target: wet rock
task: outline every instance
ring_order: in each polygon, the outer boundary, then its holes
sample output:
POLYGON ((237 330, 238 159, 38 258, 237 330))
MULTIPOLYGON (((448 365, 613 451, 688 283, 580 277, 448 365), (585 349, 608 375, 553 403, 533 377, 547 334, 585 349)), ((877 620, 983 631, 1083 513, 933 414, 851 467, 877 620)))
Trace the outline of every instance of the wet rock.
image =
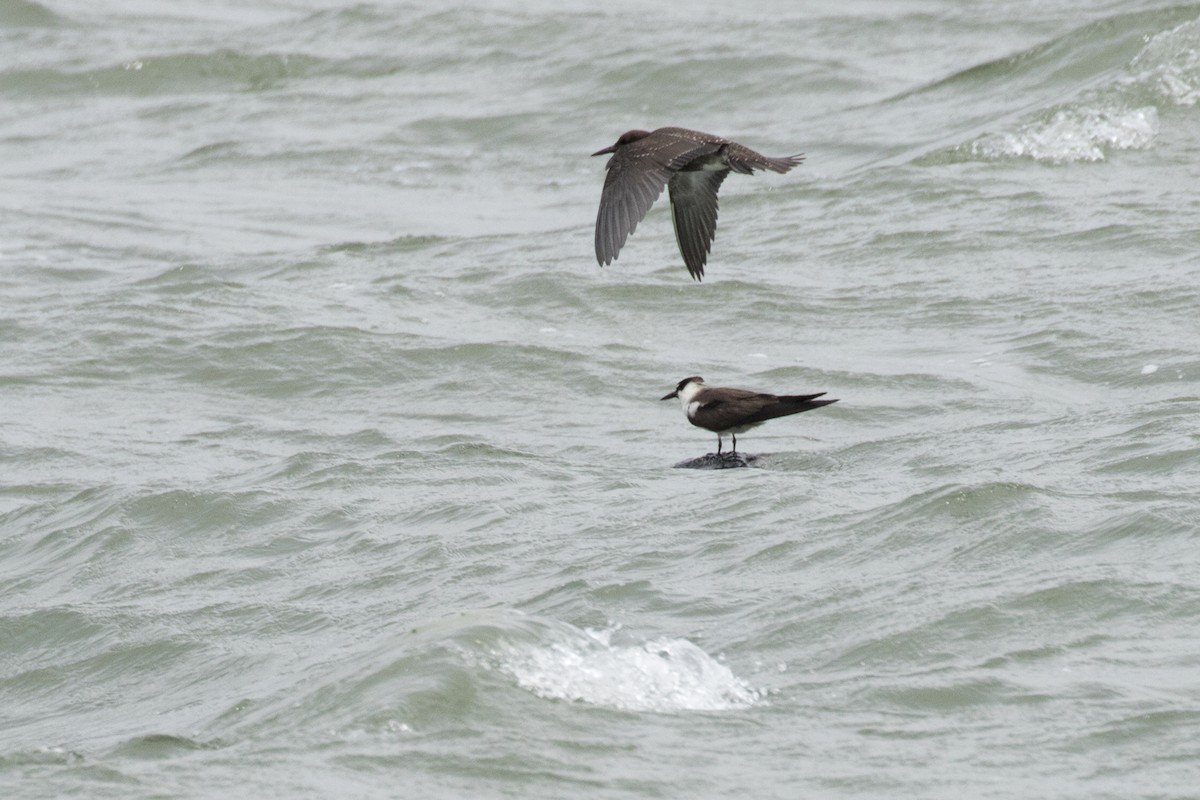
POLYGON ((720 454, 710 453, 703 456, 675 463, 674 468, 699 469, 721 469, 738 468, 755 466, 759 460, 759 456, 737 452, 728 452, 720 454))

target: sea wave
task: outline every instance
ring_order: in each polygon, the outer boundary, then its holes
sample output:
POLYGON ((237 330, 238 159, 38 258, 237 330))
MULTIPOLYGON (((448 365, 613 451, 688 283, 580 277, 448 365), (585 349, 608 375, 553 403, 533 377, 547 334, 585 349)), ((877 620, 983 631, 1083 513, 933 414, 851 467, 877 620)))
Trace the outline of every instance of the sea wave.
MULTIPOLYGON (((1200 19, 1193 19, 1142 37, 1144 44, 1131 60, 1115 66, 1108 62, 1127 50, 1123 43, 1139 26, 1150 23, 1143 15, 1115 17, 1101 25, 1094 23, 1078 32, 1004 61, 1003 67, 991 65, 989 80, 997 70, 1009 76, 1009 91, 1032 80, 1026 73, 1070 80, 1055 90, 1072 96, 1066 101, 1037 103, 1033 109, 998 118, 967 141, 942 148, 919 158, 917 163, 928 164, 1025 158, 1048 164, 1104 161, 1115 152, 1151 148, 1161 132, 1163 108, 1174 106, 1194 106, 1200 99, 1200 19)), ((974 74, 983 68, 962 74, 974 74)))
POLYGON ((543 698, 586 703, 626 711, 677 712, 688 711, 718 711, 748 707, 765 699, 763 694, 735 675, 730 668, 686 639, 665 636, 642 640, 621 636, 618 627, 596 630, 559 624, 538 642, 501 642, 492 652, 494 668, 512 676, 520 686, 543 698))

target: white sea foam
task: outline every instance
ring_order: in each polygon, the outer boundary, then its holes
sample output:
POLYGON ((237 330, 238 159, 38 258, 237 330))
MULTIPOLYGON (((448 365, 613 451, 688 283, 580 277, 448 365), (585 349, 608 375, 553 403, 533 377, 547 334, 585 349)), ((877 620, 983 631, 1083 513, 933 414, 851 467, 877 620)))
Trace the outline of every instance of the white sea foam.
POLYGON ((1182 24, 1153 36, 1130 64, 1131 79, 1130 83, 1147 89, 1171 103, 1183 106, 1193 106, 1200 102, 1200 18, 1182 24))
POLYGON ((561 639, 550 643, 504 644, 496 650, 496 667, 516 678, 517 684, 543 698, 582 702, 621 710, 664 712, 724 710, 747 707, 760 701, 763 695, 740 679, 726 666, 686 639, 663 637, 637 643, 613 644, 614 629, 600 631, 560 628, 554 633, 561 639))
POLYGON ((1014 132, 983 135, 969 144, 969 152, 974 157, 986 159, 1025 157, 1048 163, 1060 163, 1104 160, 1109 150, 1141 149, 1150 146, 1160 129, 1157 109, 1152 106, 1129 109, 1079 106, 1058 109, 1047 117, 1027 122, 1014 132))
POLYGON ((1087 90, 1070 103, 1044 110, 1019 123, 1015 131, 989 132, 957 148, 958 152, 977 159, 1029 158, 1046 163, 1061 163, 1105 160, 1112 151, 1142 149, 1152 145, 1159 132, 1159 107, 1163 105, 1192 106, 1200 104, 1200 18, 1179 25, 1148 38, 1144 47, 1128 64, 1122 75, 1103 86, 1087 90))

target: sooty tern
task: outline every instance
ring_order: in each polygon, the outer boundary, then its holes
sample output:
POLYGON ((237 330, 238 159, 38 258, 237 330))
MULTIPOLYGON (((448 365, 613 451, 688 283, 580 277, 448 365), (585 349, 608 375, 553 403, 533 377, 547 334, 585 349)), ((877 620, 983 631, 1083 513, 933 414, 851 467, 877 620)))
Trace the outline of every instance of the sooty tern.
POLYGON ((747 174, 763 168, 784 174, 803 160, 802 155, 779 158, 768 157, 723 137, 676 127, 664 127, 654 131, 632 130, 622 134, 614 144, 591 155, 613 154, 606 164, 607 173, 600 202, 595 231, 595 249, 598 262, 603 266, 617 259, 619 251, 661 193, 664 186, 668 186, 674 227, 680 252, 691 276, 698 281, 702 279, 706 260, 714 238, 718 212, 717 192, 730 171, 747 174))
POLYGON ((718 434, 718 456, 721 452, 724 433, 730 433, 733 437, 732 453, 736 453, 736 434, 744 432, 768 420, 810 410, 836 402, 836 399, 818 400, 825 392, 806 395, 777 395, 734 388, 707 387, 701 376, 691 376, 680 381, 674 390, 659 399, 664 400, 679 398, 684 412, 690 423, 718 434))

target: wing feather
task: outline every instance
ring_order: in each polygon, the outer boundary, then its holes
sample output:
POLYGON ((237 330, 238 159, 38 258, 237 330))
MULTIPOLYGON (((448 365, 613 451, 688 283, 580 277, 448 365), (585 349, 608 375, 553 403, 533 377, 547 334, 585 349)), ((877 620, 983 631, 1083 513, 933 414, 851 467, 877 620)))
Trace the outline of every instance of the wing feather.
POLYGON ((781 396, 735 389, 721 389, 720 393, 704 397, 708 393, 702 392, 696 398, 699 402, 689 418, 693 425, 715 431, 721 431, 754 425, 779 417, 803 412, 836 402, 836 400, 818 400, 825 392, 808 395, 795 395, 781 396))
POLYGON ((702 280, 704 267, 714 239, 718 214, 718 190, 730 170, 724 169, 714 171, 702 170, 677 172, 670 179, 669 184, 674 226, 678 245, 688 271, 697 280, 702 280))
POLYGON ((632 166, 618 153, 610 159, 597 217, 595 236, 596 258, 601 265, 607 265, 617 258, 619 251, 661 193, 670 176, 670 170, 662 167, 648 169, 632 166))

